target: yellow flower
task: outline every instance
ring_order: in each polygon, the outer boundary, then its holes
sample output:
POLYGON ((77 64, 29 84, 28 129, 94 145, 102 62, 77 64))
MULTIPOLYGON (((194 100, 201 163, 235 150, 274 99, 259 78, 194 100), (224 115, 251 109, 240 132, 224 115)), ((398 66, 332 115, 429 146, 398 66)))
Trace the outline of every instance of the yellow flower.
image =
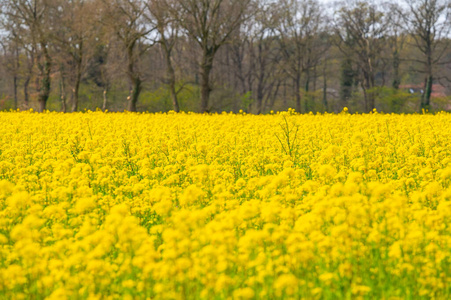
POLYGON ((233 293, 234 299, 253 299, 255 296, 255 294, 254 290, 249 287, 245 287, 247 288, 242 288, 234 291, 233 293))
POLYGON ((97 204, 96 201, 95 197, 83 197, 76 200, 75 211, 80 214, 85 212, 91 210, 96 207, 97 204))
POLYGON ((116 113, 88 112, 75 114, 15 112, 0 114, 0 198, 0 298, 105 299, 143 297, 159 299, 178 299, 189 295, 196 299, 317 298, 333 295, 337 298, 378 298, 381 287, 367 283, 387 274, 391 277, 383 297, 404 299, 413 296, 447 299, 446 283, 450 283, 446 262, 449 258, 451 207, 451 127, 451 113, 440 113, 427 115, 349 114, 345 107, 340 114, 298 114, 293 109, 271 115, 170 113, 116 113), (280 139, 282 117, 286 136, 280 139), (418 271, 422 276, 405 276, 418 271), (400 283, 410 288, 399 289, 400 283))
POLYGON ((180 197, 179 202, 181 206, 185 206, 194 204, 196 202, 202 198, 204 193, 202 190, 195 185, 190 185, 190 186, 186 188, 182 196, 180 197))
POLYGON ((284 291, 287 295, 293 295, 296 291, 298 287, 298 280, 294 275, 290 274, 281 274, 275 281, 273 286, 276 291, 276 295, 280 297, 284 291))
POLYGON ((402 255, 402 251, 399 242, 395 242, 394 244, 389 247, 389 254, 388 252, 389 257, 397 259, 401 257, 402 255))
POLYGON ((14 209, 20 210, 24 209, 31 204, 31 199, 30 195, 26 192, 17 192, 19 193, 14 193, 12 196, 8 197, 7 202, 10 207, 14 209))

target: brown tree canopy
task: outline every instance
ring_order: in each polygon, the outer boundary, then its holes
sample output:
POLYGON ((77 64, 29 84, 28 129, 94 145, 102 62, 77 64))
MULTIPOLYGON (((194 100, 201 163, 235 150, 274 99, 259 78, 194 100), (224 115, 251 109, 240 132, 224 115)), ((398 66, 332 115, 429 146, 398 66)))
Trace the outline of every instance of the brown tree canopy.
POLYGON ((292 107, 301 112, 318 111, 341 111, 345 105, 352 111, 370 111, 374 109, 390 112, 416 112, 423 109, 432 110, 451 109, 451 31, 451 3, 446 0, 406 0, 401 4, 394 0, 350 1, 332 4, 318 0, 85 0, 0 0, 0 109, 18 108, 25 109, 71 111, 90 109, 141 111, 186 111, 213 112, 242 110, 258 114, 292 107))

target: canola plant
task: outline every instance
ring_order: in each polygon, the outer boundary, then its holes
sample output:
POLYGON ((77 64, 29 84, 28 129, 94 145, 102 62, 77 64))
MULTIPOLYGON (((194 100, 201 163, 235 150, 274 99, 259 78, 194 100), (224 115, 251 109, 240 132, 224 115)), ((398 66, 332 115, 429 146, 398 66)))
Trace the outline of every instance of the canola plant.
POLYGON ((441 113, 433 115, 347 114, 299 115, 291 111, 270 115, 223 114, 203 115, 187 113, 147 114, 87 112, 74 114, 19 112, 0 114, 0 299, 450 299, 451 292, 451 113, 441 113))

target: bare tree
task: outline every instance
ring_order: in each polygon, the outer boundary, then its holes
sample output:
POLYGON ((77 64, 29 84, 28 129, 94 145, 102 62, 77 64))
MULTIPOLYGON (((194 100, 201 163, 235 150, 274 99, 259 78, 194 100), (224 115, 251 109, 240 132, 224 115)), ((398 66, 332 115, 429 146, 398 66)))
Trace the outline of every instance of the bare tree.
POLYGON ((170 11, 176 10, 174 1, 170 0, 152 0, 147 2, 149 15, 147 17, 150 23, 153 23, 158 33, 156 40, 159 44, 161 48, 166 65, 166 75, 164 79, 164 82, 168 87, 174 111, 179 112, 180 108, 177 96, 178 92, 176 88, 176 76, 172 60, 172 57, 175 44, 177 40, 179 30, 177 22, 170 13, 170 11))
POLYGON ((377 65, 380 58, 380 54, 386 43, 385 39, 388 29, 388 19, 376 5, 361 1, 357 1, 351 6, 347 5, 343 5, 337 13, 335 31, 338 38, 337 45, 344 55, 351 60, 358 66, 362 80, 360 81, 364 96, 364 110, 371 111, 375 106, 375 97, 373 89, 375 86, 375 78, 377 65))
POLYGON ((243 21, 239 29, 231 36, 231 43, 225 47, 225 59, 222 63, 225 70, 222 77, 227 77, 230 87, 235 89, 238 93, 247 97, 250 103, 240 103, 236 100, 233 107, 236 112, 239 104, 248 106, 243 108, 258 114, 262 113, 265 108, 264 100, 268 97, 275 84, 275 74, 278 70, 277 65, 280 57, 277 45, 277 35, 274 23, 274 15, 278 12, 266 1, 256 1, 252 16, 243 21))
POLYGON ((35 63, 35 56, 36 52, 35 49, 35 45, 31 43, 22 43, 22 48, 24 51, 24 55, 25 63, 23 64, 25 67, 24 73, 23 78, 24 76, 23 84, 24 104, 25 108, 29 109, 30 97, 30 89, 29 87, 34 73, 35 63))
POLYGON ((18 84, 20 73, 21 66, 20 55, 21 46, 20 45, 20 40, 17 32, 17 28, 13 27, 9 29, 9 35, 5 37, 5 39, 0 41, 0 43, 3 49, 4 57, 2 61, 3 65, 5 69, 9 74, 12 78, 13 87, 14 107, 16 110, 18 107, 18 84))
POLYGON ((313 50, 314 36, 320 33, 322 15, 320 4, 315 0, 300 1, 298 0, 284 0, 279 2, 279 20, 277 29, 279 34, 280 49, 284 59, 284 64, 283 68, 288 77, 293 81, 293 85, 295 97, 296 110, 302 113, 301 98, 301 80, 303 73, 307 71, 306 87, 308 88, 310 76, 309 72, 313 62, 317 63, 318 55, 313 50))
MULTIPOLYGON (((71 84, 72 99, 71 108, 72 112, 77 111, 79 103, 79 92, 82 76, 85 70, 89 57, 95 48, 96 24, 95 14, 96 8, 93 1, 85 0, 75 0, 71 1, 61 0, 55 0, 54 5, 56 11, 53 17, 59 26, 54 30, 54 38, 57 56, 59 58, 60 72, 63 75, 61 79, 68 78, 71 84)), ((65 103, 61 104, 65 107, 65 103)))
MULTIPOLYGON (((234 37, 233 42, 229 45, 227 45, 226 51, 228 51, 226 57, 227 61, 225 63, 229 68, 229 72, 232 77, 230 84, 239 94, 244 95, 249 92, 252 93, 254 78, 253 70, 254 70, 252 55, 252 41, 248 34, 241 35, 234 37)), ((239 101, 235 101, 234 106, 234 111, 238 111, 240 105, 239 101)))
POLYGON ((397 90, 401 82, 400 66, 402 61, 401 58, 401 53, 405 46, 406 38, 407 37, 402 25, 402 21, 401 7, 397 3, 393 3, 388 6, 387 15, 389 19, 389 23, 387 36, 388 45, 390 49, 391 55, 393 77, 392 82, 392 87, 397 90))
POLYGON ((37 83, 39 111, 46 110, 46 104, 50 94, 51 82, 51 77, 52 59, 49 47, 51 40, 52 24, 50 18, 51 0, 1 0, 3 14, 9 19, 25 29, 22 33, 27 34, 26 42, 32 44, 31 48, 36 52, 36 61, 38 69, 38 79, 37 83))
POLYGON ((123 46, 127 62, 127 69, 126 73, 129 79, 131 85, 130 94, 128 98, 128 111, 137 112, 137 104, 142 88, 143 79, 140 67, 140 59, 147 51, 150 45, 144 42, 145 37, 155 29, 147 22, 145 17, 148 7, 144 1, 140 0, 116 0, 112 1, 102 0, 104 13, 102 21, 106 27, 110 29, 123 46))
POLYGON ((172 9, 172 13, 177 20, 179 24, 185 31, 199 46, 201 50, 201 55, 199 64, 201 81, 201 103, 200 108, 201 112, 205 112, 209 110, 209 99, 211 90, 210 77, 210 73, 213 67, 214 58, 219 48, 230 40, 231 35, 240 25, 250 6, 251 0, 175 0, 177 5, 172 9))
POLYGON ((411 58, 412 61, 418 62, 421 66, 420 72, 425 74, 424 83, 424 92, 421 99, 420 109, 429 109, 432 90, 432 86, 437 70, 437 66, 444 64, 442 60, 447 52, 450 42, 449 36, 451 28, 451 3, 447 0, 405 0, 408 8, 403 14, 410 35, 413 39, 415 45, 421 54, 420 58, 411 58))
MULTIPOLYGON (((112 88, 115 81, 120 81, 123 76, 123 47, 119 46, 117 40, 113 38, 116 35, 103 28, 101 26, 94 36, 95 40, 93 45, 91 45, 93 53, 89 53, 87 61, 86 74, 86 80, 94 83, 98 87, 102 88, 102 104, 101 108, 104 112, 112 103, 108 100, 109 93, 112 88)), ((94 20, 101 20, 102 16, 100 11, 97 16, 94 17, 94 20)))
MULTIPOLYGON (((307 25, 305 32, 305 41, 306 57, 304 61, 305 85, 304 89, 308 94, 313 88, 313 92, 317 90, 318 66, 322 63, 327 64, 326 62, 322 62, 326 59, 328 49, 330 48, 330 38, 328 33, 328 29, 325 24, 326 17, 318 11, 318 13, 311 15, 312 21, 308 27, 307 25)), ((308 101, 304 101, 304 112, 308 112, 311 108, 308 101)), ((315 100, 313 95, 311 100, 315 100)))
POLYGON ((277 46, 277 40, 276 21, 274 16, 277 12, 271 6, 263 2, 259 6, 254 19, 255 27, 251 32, 245 33, 251 36, 251 43, 250 47, 252 54, 249 59, 255 60, 252 63, 255 80, 255 112, 258 114, 262 113, 265 108, 264 99, 270 96, 272 90, 275 88, 278 77, 276 75, 281 58, 280 52, 277 46))

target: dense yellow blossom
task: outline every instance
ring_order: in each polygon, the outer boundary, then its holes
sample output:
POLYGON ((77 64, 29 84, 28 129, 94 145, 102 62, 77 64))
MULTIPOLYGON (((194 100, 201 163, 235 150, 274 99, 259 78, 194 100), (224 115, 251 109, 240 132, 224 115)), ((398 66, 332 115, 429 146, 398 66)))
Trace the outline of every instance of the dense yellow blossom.
POLYGON ((88 112, 73 114, 19 112, 0 114, 0 288, 1 299, 383 299, 450 299, 451 292, 451 115, 445 112, 434 115, 352 114, 299 115, 291 111, 263 116, 239 114, 200 115, 187 113, 145 114, 88 112))

